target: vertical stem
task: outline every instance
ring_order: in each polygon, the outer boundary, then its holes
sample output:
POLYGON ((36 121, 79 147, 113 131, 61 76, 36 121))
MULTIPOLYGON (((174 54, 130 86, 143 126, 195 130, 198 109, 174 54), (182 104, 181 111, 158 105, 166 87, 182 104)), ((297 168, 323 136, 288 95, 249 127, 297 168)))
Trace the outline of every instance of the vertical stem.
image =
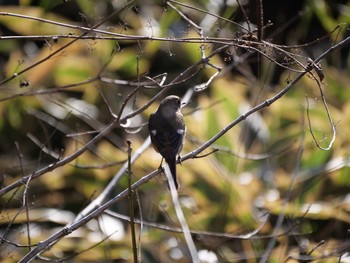
POLYGON ((128 148, 128 193, 129 205, 130 223, 132 239, 132 246, 133 250, 134 262, 138 262, 137 252, 136 235, 134 219, 134 207, 133 196, 133 192, 131 187, 132 183, 131 176, 132 178, 131 163, 131 155, 132 149, 130 140, 127 140, 128 148))
POLYGON ((257 2, 258 2, 256 6, 257 6, 257 18, 258 40, 261 41, 262 41, 263 37, 263 28, 264 24, 263 11, 263 0, 257 0, 257 2))

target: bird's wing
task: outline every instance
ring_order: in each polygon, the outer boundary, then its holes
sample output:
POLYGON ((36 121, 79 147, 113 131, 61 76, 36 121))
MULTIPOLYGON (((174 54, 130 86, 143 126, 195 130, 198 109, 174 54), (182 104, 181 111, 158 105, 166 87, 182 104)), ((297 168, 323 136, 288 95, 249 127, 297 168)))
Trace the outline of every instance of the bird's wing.
POLYGON ((149 128, 150 132, 151 140, 156 150, 166 159, 171 158, 175 158, 177 154, 181 151, 183 143, 183 139, 185 131, 184 129, 180 129, 176 130, 170 125, 166 125, 164 122, 159 124, 161 124, 161 127, 157 127, 157 123, 154 120, 154 115, 151 115, 149 121, 149 128))

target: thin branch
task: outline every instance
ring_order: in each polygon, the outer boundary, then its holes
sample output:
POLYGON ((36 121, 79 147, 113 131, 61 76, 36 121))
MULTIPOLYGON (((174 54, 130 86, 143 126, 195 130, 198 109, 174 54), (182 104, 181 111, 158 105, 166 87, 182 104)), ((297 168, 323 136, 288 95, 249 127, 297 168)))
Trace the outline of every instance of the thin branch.
POLYGON ((256 4, 257 11, 256 14, 257 20, 258 36, 258 40, 261 42, 263 39, 263 31, 264 23, 263 18, 264 20, 263 9, 263 0, 256 0, 257 3, 256 4))
POLYGON ((319 90, 321 94, 321 97, 323 105, 326 111, 327 116, 331 127, 332 133, 332 138, 327 147, 322 147, 318 142, 313 131, 310 117, 309 112, 309 105, 308 100, 306 97, 307 107, 307 117, 309 125, 309 129, 313 139, 318 148, 324 151, 327 151, 331 149, 334 142, 335 142, 336 136, 336 130, 335 125, 333 121, 324 96, 319 80, 314 78, 318 85, 319 90))
MULTIPOLYGON (((26 216, 26 227, 28 242, 29 247, 30 247, 32 243, 31 238, 31 234, 29 224, 30 220, 29 211, 29 197, 28 195, 30 178, 25 185, 24 188, 23 197, 23 201, 22 201, 26 216)), ((16 150, 18 155, 21 168, 22 172, 22 175, 24 175, 24 172, 22 160, 23 156, 20 150, 19 146, 17 142, 15 142, 16 150)))
POLYGON ((205 154, 195 156, 194 159, 204 158, 215 153, 216 152, 220 150, 218 149, 214 149, 210 152, 205 154))
POLYGON ((240 0, 236 0, 242 12, 244 17, 247 24, 248 32, 250 33, 252 32, 251 25, 249 18, 240 0))
POLYGON ((132 149, 130 140, 127 141, 128 148, 127 152, 128 152, 128 199, 129 208, 130 220, 131 236, 132 242, 132 247, 134 262, 139 262, 138 259, 138 250, 136 240, 136 235, 134 219, 134 194, 132 188, 131 190, 132 181, 131 160, 131 155, 132 149))

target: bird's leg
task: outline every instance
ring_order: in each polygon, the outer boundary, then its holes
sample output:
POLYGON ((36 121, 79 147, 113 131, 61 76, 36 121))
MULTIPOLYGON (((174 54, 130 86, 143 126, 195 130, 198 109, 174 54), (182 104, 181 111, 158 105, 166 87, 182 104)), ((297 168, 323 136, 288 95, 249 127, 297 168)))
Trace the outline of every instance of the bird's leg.
POLYGON ((162 165, 164 158, 162 157, 160 165, 158 169, 161 171, 161 174, 164 174, 164 169, 162 165))
POLYGON ((165 175, 165 171, 162 165, 164 158, 162 157, 160 165, 158 169, 159 171, 160 169, 160 173, 162 177, 165 175))
POLYGON ((163 158, 164 160, 163 156, 160 163, 159 169, 162 168, 163 158))
POLYGON ((179 155, 178 154, 177 162, 182 166, 181 156, 179 155))

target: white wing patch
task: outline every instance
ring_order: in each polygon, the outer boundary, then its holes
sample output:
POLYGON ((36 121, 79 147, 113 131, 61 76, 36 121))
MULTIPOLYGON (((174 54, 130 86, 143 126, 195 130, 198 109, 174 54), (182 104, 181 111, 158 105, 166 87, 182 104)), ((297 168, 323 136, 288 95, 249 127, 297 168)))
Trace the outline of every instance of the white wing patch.
POLYGON ((185 130, 181 129, 177 129, 177 133, 181 135, 185 134, 185 130))

